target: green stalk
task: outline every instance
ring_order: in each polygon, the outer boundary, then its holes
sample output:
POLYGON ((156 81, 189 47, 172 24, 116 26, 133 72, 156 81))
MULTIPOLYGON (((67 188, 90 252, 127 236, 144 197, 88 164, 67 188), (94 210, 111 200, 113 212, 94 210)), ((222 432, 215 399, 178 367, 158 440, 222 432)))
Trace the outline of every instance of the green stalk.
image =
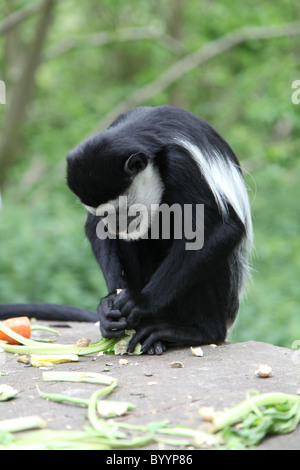
POLYGON ((48 430, 44 430, 36 432, 33 431, 23 435, 14 438, 12 442, 7 445, 0 446, 0 449, 23 450, 96 450, 128 449, 131 448, 141 447, 153 442, 153 438, 151 435, 136 437, 130 439, 113 437, 109 438, 101 436, 93 429, 86 427, 84 431, 70 431, 48 430))
POLYGON ((17 432, 24 431, 36 428, 43 428, 46 426, 46 422, 38 416, 29 416, 27 417, 22 417, 4 420, 0 421, 0 431, 11 432, 17 432))
POLYGON ((41 398, 48 400, 49 400, 60 403, 66 402, 71 403, 76 405, 80 405, 84 406, 88 408, 89 400, 87 399, 72 397, 60 394, 55 394, 43 392, 40 389, 36 383, 36 387, 41 398))
MULTIPOLYGON (((147 425, 134 425, 129 423, 117 422, 117 426, 124 429, 140 431, 141 432, 155 432, 154 438, 156 442, 164 441, 157 436, 157 434, 190 438, 197 442, 198 444, 202 443, 204 447, 210 446, 211 447, 218 444, 219 440, 216 436, 206 432, 197 430, 183 426, 179 425, 174 425, 168 426, 166 422, 158 422, 150 423, 147 425)), ((191 442, 187 443, 191 445, 191 442)), ((180 445, 179 443, 176 445, 180 445)))
POLYGON ((60 381, 81 382, 94 383, 106 385, 109 385, 118 380, 116 378, 101 373, 85 372, 61 371, 45 371, 42 375, 43 381, 60 381))
POLYGON ((300 401, 300 397, 299 396, 287 394, 279 392, 273 392, 259 395, 248 398, 237 405, 223 412, 215 417, 213 421, 214 427, 214 431, 216 432, 241 420, 246 416, 252 411, 253 411, 253 407, 260 407, 270 405, 279 405, 288 402, 296 403, 300 401))
POLYGON ((86 347, 78 347, 70 345, 62 344, 51 344, 43 345, 38 341, 26 340, 26 344, 24 340, 22 345, 9 345, 4 341, 0 341, 0 348, 4 349, 6 352, 10 352, 16 354, 35 354, 48 355, 46 354, 55 355, 67 354, 86 355, 100 352, 106 350, 106 346, 101 341, 97 343, 92 343, 86 347))
MULTIPOLYGON (((37 389, 41 398, 46 399, 57 402, 66 402, 78 405, 80 405, 88 407, 90 402, 90 400, 67 396, 68 395, 55 394, 43 392, 40 389, 36 383, 36 385, 37 389)), ((117 380, 113 379, 115 380, 112 382, 106 387, 97 391, 97 397, 102 397, 107 395, 111 393, 117 385, 117 380)))
MULTIPOLYGON (((61 333, 54 329, 46 326, 31 324, 31 331, 44 331, 55 334, 55 335, 60 336, 61 336, 61 333)), ((50 343, 56 341, 56 338, 37 338, 36 341, 44 343, 50 343)))
POLYGON ((55 334, 59 336, 62 334, 53 328, 42 325, 31 324, 31 331, 40 331, 38 330, 50 332, 55 334))
MULTIPOLYGON (((101 389, 94 392, 90 398, 88 406, 88 418, 94 430, 107 437, 111 437, 115 436, 115 432, 112 427, 107 425, 107 424, 103 418, 99 419, 97 412, 97 402, 99 397, 104 395, 103 394, 101 389)), ((109 386, 105 388, 107 389, 115 384, 112 384, 109 386)), ((117 384, 116 382, 115 385, 111 391, 114 389, 117 384)))
MULTIPOLYGON (((22 345, 11 345, 4 341, 0 341, 0 347, 3 348, 6 352, 10 352, 16 354, 60 354, 67 354, 65 353, 80 355, 86 355, 100 352, 104 352, 106 354, 120 354, 126 352, 115 352, 115 346, 120 343, 120 345, 130 339, 130 335, 126 334, 122 337, 109 339, 101 338, 100 341, 90 344, 86 347, 77 347, 73 345, 63 344, 56 344, 47 343, 47 345, 42 345, 41 342, 47 342, 47 340, 33 340, 25 338, 12 330, 5 325, 0 323, 0 330, 20 343, 22 345)), ((141 354, 140 345, 137 346, 133 354, 141 354)), ((33 327, 36 329, 42 329, 49 330, 48 327, 33 327)))
POLYGON ((98 342, 92 343, 86 347, 78 347, 66 344, 51 344, 44 345, 38 341, 25 338, 12 330, 2 323, 0 323, 0 330, 20 343, 22 345, 11 345, 4 341, 0 341, 0 347, 4 349, 7 352, 22 354, 64 354, 68 353, 71 354, 84 355, 96 353, 103 351, 104 353, 108 349, 112 348, 114 344, 120 340, 120 338, 114 339, 102 339, 98 342))
MULTIPOLYGON (((33 340, 27 339, 15 332, 11 329, 1 322, 0 323, 0 331, 1 331, 10 337, 14 339, 22 344, 27 345, 34 345, 37 343, 33 340)), ((6 341, 0 341, 5 345, 7 344, 6 341)), ((5 347, 1 345, 1 347, 3 347, 4 348, 5 347)))
POLYGON ((111 450, 111 447, 106 439, 99 438, 93 434, 93 431, 89 428, 84 431, 71 431, 49 430, 34 431, 15 437, 12 442, 7 445, 0 446, 0 449, 23 450, 66 450, 70 449, 79 450, 111 450))

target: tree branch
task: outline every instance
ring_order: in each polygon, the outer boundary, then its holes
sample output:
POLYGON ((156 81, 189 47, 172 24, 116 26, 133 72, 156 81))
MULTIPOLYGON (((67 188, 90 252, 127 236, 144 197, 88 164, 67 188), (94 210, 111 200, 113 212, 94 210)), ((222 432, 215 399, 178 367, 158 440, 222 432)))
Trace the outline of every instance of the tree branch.
POLYGON ((25 7, 16 11, 11 14, 0 23, 0 35, 6 33, 10 30, 15 27, 21 22, 28 17, 40 11, 43 5, 43 2, 38 2, 25 7))
POLYGON ((76 48, 83 47, 97 47, 119 42, 143 40, 151 40, 162 39, 168 47, 176 52, 183 52, 183 45, 179 42, 165 34, 163 28, 155 26, 144 26, 142 27, 137 27, 125 28, 114 31, 106 31, 95 33, 82 37, 73 37, 50 46, 43 56, 46 61, 60 56, 76 48))
POLYGON ((225 35, 205 45, 196 51, 189 54, 177 61, 163 72, 158 78, 135 91, 115 107, 103 117, 92 131, 90 135, 100 131, 107 127, 111 123, 115 117, 131 108, 141 104, 155 96, 180 79, 190 71, 202 65, 220 54, 230 50, 247 41, 252 40, 262 40, 287 36, 291 36, 300 34, 300 21, 289 23, 282 25, 277 25, 258 27, 246 26, 225 35))

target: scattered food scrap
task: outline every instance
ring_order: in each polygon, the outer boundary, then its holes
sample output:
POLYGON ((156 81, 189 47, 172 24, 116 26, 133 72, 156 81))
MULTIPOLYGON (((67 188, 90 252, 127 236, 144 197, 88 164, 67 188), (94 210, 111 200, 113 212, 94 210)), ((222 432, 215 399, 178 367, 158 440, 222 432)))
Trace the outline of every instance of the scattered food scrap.
POLYGON ((272 372, 272 367, 267 364, 261 364, 257 370, 255 372, 258 377, 266 378, 270 377, 273 371, 272 372))
POLYGON ((126 365, 130 362, 126 359, 123 359, 123 358, 119 360, 119 364, 122 365, 126 365))
POLYGON ((89 340, 91 339, 86 338, 82 338, 78 340, 74 345, 76 347, 88 347, 91 341, 89 340))
POLYGON ((0 401, 6 401, 10 399, 15 397, 18 393, 18 391, 11 386, 6 384, 1 384, 0 387, 0 401))
POLYGON ((174 362, 169 363, 170 367, 173 368, 183 368, 184 366, 184 364, 183 363, 178 361, 174 361, 174 362))
POLYGON ((104 418, 111 418, 125 415, 128 411, 134 408, 135 408, 135 406, 130 404, 130 403, 118 401, 106 400, 99 400, 97 404, 97 411, 100 416, 104 418))
POLYGON ((30 364, 30 358, 29 360, 28 356, 24 355, 21 355, 17 357, 17 362, 22 363, 28 365, 26 364, 30 364))
POLYGON ((190 347, 190 349, 193 355, 199 357, 203 357, 204 354, 202 348, 200 347, 190 347))
POLYGON ((198 411, 199 414, 202 419, 209 422, 213 422, 213 421, 215 417, 215 411, 213 407, 211 406, 203 406, 205 407, 201 407, 198 411))
POLYGON ((77 362, 78 360, 78 355, 74 354, 49 355, 42 355, 35 354, 31 355, 31 365, 35 367, 48 366, 53 366, 51 365, 67 362, 77 362))

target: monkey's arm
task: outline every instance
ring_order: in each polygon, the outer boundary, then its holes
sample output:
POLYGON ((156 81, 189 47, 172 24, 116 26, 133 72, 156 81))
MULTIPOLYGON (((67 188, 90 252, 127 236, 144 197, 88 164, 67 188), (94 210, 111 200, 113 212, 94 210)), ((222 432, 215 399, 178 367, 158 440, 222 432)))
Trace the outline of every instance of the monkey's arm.
POLYGON ((89 214, 87 220, 85 228, 87 236, 90 242, 95 257, 101 269, 106 282, 109 294, 101 300, 97 308, 100 322, 100 329, 103 336, 107 338, 122 336, 127 325, 126 319, 121 318, 121 312, 113 308, 113 303, 116 296, 117 289, 127 289, 127 284, 123 275, 123 269, 118 254, 118 249, 116 241, 108 238, 101 240, 97 237, 97 225, 99 218, 89 214))
POLYGON ((186 240, 183 239, 174 241, 168 255, 160 265, 148 283, 141 292, 141 298, 136 299, 127 291, 122 292, 114 302, 114 308, 119 309, 127 319, 129 327, 133 327, 138 324, 142 318, 159 316, 159 312, 173 301, 180 296, 196 282, 199 282, 218 270, 218 266, 225 260, 242 238, 244 231, 244 226, 237 217, 232 217, 224 223, 221 218, 213 227, 206 230, 205 233, 204 245, 201 249, 193 251, 186 251, 185 246, 186 240))
POLYGON ((86 223, 85 229, 87 237, 90 241, 93 253, 101 269, 106 282, 109 294, 115 293, 117 289, 123 289, 127 288, 127 284, 123 274, 123 268, 119 258, 117 240, 109 238, 103 239, 98 238, 97 233, 97 225, 100 219, 101 218, 89 214, 86 223))
POLYGON ((175 240, 169 254, 159 267, 143 290, 142 293, 155 311, 157 311, 169 304, 193 284, 194 279, 198 282, 216 272, 221 263, 225 261, 229 255, 240 241, 244 233, 244 225, 236 218, 232 218, 224 223, 221 219, 213 228, 205 232, 204 244, 202 248, 198 250, 185 250, 187 240, 175 240))

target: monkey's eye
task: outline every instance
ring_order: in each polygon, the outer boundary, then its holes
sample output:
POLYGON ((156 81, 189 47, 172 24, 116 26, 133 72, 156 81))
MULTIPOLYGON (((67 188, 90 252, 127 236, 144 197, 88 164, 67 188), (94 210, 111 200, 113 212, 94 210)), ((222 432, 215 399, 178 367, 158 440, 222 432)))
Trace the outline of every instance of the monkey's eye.
POLYGON ((140 152, 130 156, 126 161, 124 167, 125 174, 128 176, 133 177, 138 173, 146 168, 148 163, 148 159, 146 155, 144 153, 140 152))

